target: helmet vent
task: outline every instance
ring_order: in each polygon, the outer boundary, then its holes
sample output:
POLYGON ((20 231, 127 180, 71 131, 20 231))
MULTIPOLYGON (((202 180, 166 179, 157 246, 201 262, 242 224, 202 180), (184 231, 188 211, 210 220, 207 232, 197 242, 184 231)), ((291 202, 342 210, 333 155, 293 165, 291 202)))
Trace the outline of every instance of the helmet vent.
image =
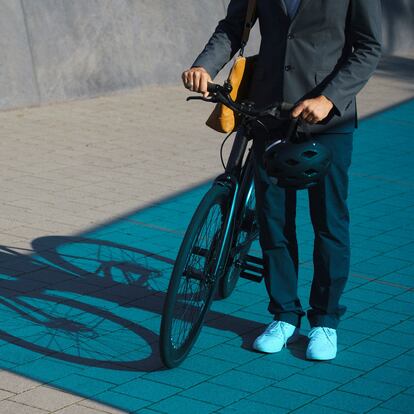
POLYGON ((307 158, 310 159, 316 156, 317 154, 317 152, 315 151, 307 150, 309 151, 305 151, 302 155, 307 158))
POLYGON ((309 169, 304 172, 308 177, 312 177, 318 174, 318 171, 317 171, 313 169, 309 169))
POLYGON ((285 161, 285 163, 291 166, 294 166, 299 164, 299 161, 298 161, 294 159, 289 159, 285 161))

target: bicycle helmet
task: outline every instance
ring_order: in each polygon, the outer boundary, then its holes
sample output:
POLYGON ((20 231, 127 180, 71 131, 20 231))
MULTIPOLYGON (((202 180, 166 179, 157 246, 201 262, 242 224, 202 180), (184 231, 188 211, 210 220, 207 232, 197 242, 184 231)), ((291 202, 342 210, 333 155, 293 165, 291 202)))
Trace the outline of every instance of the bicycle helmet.
POLYGON ((277 185, 284 188, 303 189, 316 185, 327 172, 331 163, 332 154, 330 149, 324 145, 313 140, 309 133, 305 141, 296 139, 292 140, 288 139, 284 140, 279 140, 273 143, 266 148, 263 158, 266 171, 269 176, 277 179, 277 185))

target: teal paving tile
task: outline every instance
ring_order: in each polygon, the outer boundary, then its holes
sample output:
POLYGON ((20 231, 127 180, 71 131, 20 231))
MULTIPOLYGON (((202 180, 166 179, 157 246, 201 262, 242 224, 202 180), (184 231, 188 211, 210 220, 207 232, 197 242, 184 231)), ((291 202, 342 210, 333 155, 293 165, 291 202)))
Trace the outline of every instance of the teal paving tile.
POLYGON ((393 325, 391 329, 394 331, 407 333, 412 334, 414 334, 414 320, 408 320, 395 325, 393 325))
POLYGON ((184 369, 179 367, 172 370, 166 370, 156 371, 143 375, 143 379, 149 380, 166 384, 185 389, 193 386, 209 379, 210 377, 207 375, 184 369))
POLYGON ((392 411, 384 408, 378 407, 371 410, 368 412, 371 414, 395 414, 395 411, 392 411))
MULTIPOLYGON (((391 367, 410 371, 413 372, 413 376, 414 374, 414 356, 410 355, 403 355, 401 356, 396 358, 388 362, 386 365, 391 367)), ((413 343, 413 347, 414 349, 414 345, 413 343)))
POLYGON ((388 401, 382 404, 381 406, 392 411, 397 412, 412 414, 414 410, 414 396, 403 393, 394 397, 388 401))
POLYGON ((386 366, 382 366, 375 369, 371 371, 364 375, 365 380, 366 379, 388 383, 405 387, 409 387, 414 385, 414 376, 412 372, 386 366))
POLYGON ((372 398, 379 400, 385 401, 394 396, 402 392, 405 388, 401 386, 390 384, 369 380, 363 378, 359 378, 341 387, 340 390, 372 398))
POLYGON ((394 259, 389 257, 379 256, 375 256, 377 257, 370 258, 369 261, 363 262, 355 265, 351 268, 355 271, 370 274, 378 277, 386 275, 404 268, 409 266, 410 262, 404 260, 394 259))
POLYGON ((379 279, 381 281, 400 288, 400 289, 410 289, 414 288, 414 285, 412 269, 410 266, 409 268, 401 269, 397 272, 394 272, 384 276, 379 279))
POLYGON ((211 310, 215 312, 219 312, 223 313, 228 314, 235 312, 240 309, 243 308, 243 305, 237 304, 222 300, 222 301, 214 301, 211 307, 211 310))
POLYGON ((414 396, 414 386, 410 387, 405 391, 406 393, 414 396))
POLYGON ((375 356, 369 355, 365 355, 347 350, 338 353, 336 358, 330 364, 342 366, 359 370, 368 371, 379 366, 384 364, 388 359, 380 358, 375 356))
POLYGON ((151 408, 160 412, 164 413, 168 413, 174 414, 188 412, 192 414, 207 414, 215 412, 220 408, 219 406, 198 400, 191 399, 180 395, 175 395, 157 403, 152 405, 151 408))
MULTIPOLYGON (((373 279, 367 282, 364 286, 367 289, 375 292, 384 293, 391 296, 388 297, 399 295, 403 290, 404 292, 404 287, 397 283, 390 282, 387 280, 393 274, 377 279, 373 279)), ((382 301, 377 301, 378 304, 382 301)))
POLYGON ((47 378, 48 382, 59 379, 74 373, 84 373, 90 369, 78 364, 65 363, 50 357, 44 357, 19 366, 14 369, 13 372, 35 379, 42 382, 47 378))
POLYGON ((334 391, 316 400, 315 403, 335 409, 339 409, 353 413, 364 413, 372 409, 380 404, 380 401, 375 399, 369 398, 362 396, 357 397, 353 394, 341 391, 334 391))
POLYGON ((371 337, 371 340, 374 341, 392 345, 397 343, 399 348, 405 348, 409 349, 414 348, 414 335, 408 334, 401 332, 396 333, 395 331, 390 330, 386 330, 371 337))
POLYGON ((360 318, 356 316, 341 322, 341 330, 344 329, 361 333, 369 334, 370 335, 375 334, 384 330, 390 325, 378 322, 368 321, 360 318))
POLYGON ((358 313, 366 310, 373 307, 373 304, 349 298, 346 298, 342 301, 344 306, 345 304, 347 308, 347 309, 352 312, 358 313))
POLYGON ((369 333, 364 333, 356 331, 348 330, 349 327, 353 328, 352 324, 348 323, 348 320, 344 320, 337 332, 338 340, 338 346, 342 344, 346 345, 347 347, 358 343, 370 337, 369 333))
POLYGON ((205 322, 202 333, 203 332, 209 333, 217 337, 231 339, 235 338, 239 336, 239 334, 233 331, 229 325, 227 321, 231 318, 231 315, 226 315, 214 313, 209 313, 206 317, 206 321, 214 321, 214 323, 211 323, 211 326, 207 326, 205 322), (221 326, 227 326, 224 330, 221 326), (212 327, 213 325, 218 327, 212 327))
POLYGON ((216 359, 232 362, 239 364, 243 364, 248 362, 262 357, 261 355, 255 352, 250 351, 243 348, 230 345, 223 343, 201 352, 201 354, 212 357, 216 359))
POLYGON ((312 378, 319 378, 325 380, 332 381, 336 383, 341 384, 348 382, 362 375, 363 373, 362 371, 346 367, 330 364, 316 364, 313 366, 302 371, 301 373, 312 378))
MULTIPOLYGON (((28 363, 37 359, 44 358, 43 354, 31 351, 28 349, 10 343, 1 347, 0 362, 1 365, 3 360, 5 363, 9 363, 15 366, 28 363)), ((50 349, 50 354, 54 353, 50 349)))
POLYGON ((85 369, 81 374, 86 377, 102 380, 102 381, 109 382, 115 385, 119 385, 137 378, 141 377, 144 373, 139 371, 134 371, 123 369, 120 365, 119 369, 101 368, 96 367, 85 369))
POLYGON ((323 395, 331 391, 339 386, 338 383, 314 377, 311 377, 299 374, 296 374, 278 382, 277 385, 278 387, 290 390, 312 395, 319 396, 323 395))
POLYGON ((314 399, 314 396, 307 395, 297 392, 275 387, 270 386, 254 394, 247 399, 283 408, 293 410, 308 403, 314 399))
POLYGON ((124 410, 128 412, 134 412, 150 405, 152 402, 144 400, 127 395, 111 391, 107 391, 94 397, 94 401, 95 400, 104 404, 109 404, 117 408, 124 410))
POLYGON ((400 355, 406 352, 406 349, 398 346, 379 342, 370 340, 365 340, 360 343, 353 346, 348 349, 350 351, 363 354, 386 359, 391 359, 400 355))
POLYGON ((72 374, 70 375, 51 382, 47 385, 49 385, 62 389, 73 392, 75 389, 77 394, 90 398, 95 395, 103 392, 108 390, 114 386, 113 384, 103 381, 86 377, 78 374, 72 374))
POLYGON ((405 301, 412 304, 413 302, 414 304, 414 289, 409 291, 408 291, 398 296, 398 299, 402 301, 405 301))
POLYGON ((162 384, 158 382, 146 380, 141 378, 125 383, 112 389, 112 391, 119 393, 128 395, 133 397, 151 401, 156 402, 166 398, 182 390, 179 388, 168 385, 162 384))
POLYGON ((267 309, 268 307, 268 301, 263 301, 255 304, 243 307, 244 312, 248 312, 261 315, 267 315, 270 321, 269 324, 272 320, 272 318, 267 309))
POLYGON ((249 394, 243 391, 229 388, 221 385, 210 383, 202 383, 192 388, 182 392, 180 395, 190 398, 214 404, 219 406, 223 406, 228 405, 245 397, 249 394))
POLYGON ((348 291, 344 294, 344 298, 351 298, 374 304, 377 304, 386 300, 390 298, 391 294, 382 293, 360 287, 358 287, 350 291, 348 291))
POLYGON ((217 412, 223 414, 261 414, 265 413, 278 414, 284 414, 290 412, 290 410, 283 408, 269 405, 253 401, 244 399, 239 401, 224 408, 217 412))
POLYGON ((288 348, 288 349, 276 354, 269 354, 264 356, 263 358, 265 361, 269 361, 293 367, 300 369, 306 368, 314 365, 315 362, 300 358, 296 355, 297 350, 291 347, 288 348))
POLYGON ((245 306, 249 306, 256 303, 261 302, 262 298, 256 295, 245 292, 239 290, 235 290, 231 295, 231 296, 226 299, 228 302, 245 306))
POLYGON ((414 264, 406 268, 402 269, 397 273, 401 274, 406 275, 412 278, 412 276, 414 273, 414 264))
POLYGON ((414 314, 414 303, 409 303, 404 301, 400 301, 397 299, 391 299, 386 301, 375 306, 375 308, 385 310, 391 311, 399 313, 408 315, 410 316, 414 314))
POLYGON ((397 313, 390 311, 383 310, 377 309, 372 308, 364 311, 358 314, 358 318, 366 320, 371 321, 382 323, 388 325, 395 325, 404 321, 409 317, 406 315, 397 313))
MULTIPOLYGON (((296 410, 292 411, 292 413, 297 414, 333 414, 333 411, 331 407, 327 407, 320 405, 312 403, 310 403, 296 410)), ((344 411, 337 408, 335 408, 334 413, 339 413, 337 414, 346 413, 349 411, 344 411)))
POLYGON ((233 368, 237 365, 236 363, 215 359, 202 355, 194 355, 186 359, 181 365, 181 367, 188 370, 197 372, 202 374, 211 375, 218 375, 229 370, 233 368))
POLYGON ((268 324, 272 321, 268 314, 266 313, 261 314, 249 312, 242 309, 232 313, 231 316, 246 320, 252 321, 263 324, 268 324))
POLYGON ((0 367, 1 369, 5 369, 13 371, 16 366, 13 363, 5 361, 0 360, 0 367))
POLYGON ((248 363, 236 368, 240 371, 275 380, 280 380, 285 378, 299 371, 299 369, 291 366, 287 366, 283 364, 275 363, 268 360, 260 359, 248 363))
POLYGON ((223 343, 226 341, 226 337, 211 334, 204 331, 202 331, 201 334, 197 340, 196 345, 199 348, 203 349, 207 349, 213 347, 218 344, 223 343))
POLYGON ((256 392, 272 384, 275 381, 272 379, 266 378, 248 373, 232 370, 211 379, 210 382, 221 385, 240 390, 247 392, 256 392))

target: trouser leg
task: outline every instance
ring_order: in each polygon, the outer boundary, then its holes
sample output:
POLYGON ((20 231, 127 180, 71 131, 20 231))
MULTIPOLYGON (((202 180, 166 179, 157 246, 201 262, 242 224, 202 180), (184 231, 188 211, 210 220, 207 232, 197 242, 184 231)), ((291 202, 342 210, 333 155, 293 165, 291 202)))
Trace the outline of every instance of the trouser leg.
POLYGON ((268 308, 269 312, 273 314, 275 319, 287 322, 299 327, 301 318, 304 314, 297 294, 298 276, 298 250, 295 225, 296 207, 296 190, 284 190, 271 182, 264 168, 262 158, 265 147, 264 140, 256 137, 253 144, 253 150, 255 173, 255 183, 257 210, 260 232, 260 242, 263 253, 265 282, 270 301, 268 308))
POLYGON ((351 162, 353 139, 353 134, 330 134, 318 136, 317 140, 332 149, 333 161, 328 173, 318 185, 309 189, 309 198, 311 218, 315 234, 313 258, 314 264, 314 275, 311 288, 310 303, 311 308, 307 313, 311 326, 321 326, 336 328, 339 322, 340 317, 345 313, 346 307, 340 305, 339 301, 349 275, 350 259, 349 214, 347 203, 348 191, 348 172, 351 162))

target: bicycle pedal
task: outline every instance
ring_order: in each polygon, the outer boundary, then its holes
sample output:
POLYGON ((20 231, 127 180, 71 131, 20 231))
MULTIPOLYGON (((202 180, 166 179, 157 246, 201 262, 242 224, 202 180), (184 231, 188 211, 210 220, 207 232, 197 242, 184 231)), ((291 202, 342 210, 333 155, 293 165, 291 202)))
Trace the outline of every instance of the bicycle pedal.
POLYGON ((263 279, 263 274, 259 275, 244 271, 243 270, 240 274, 240 277, 254 282, 260 283, 263 279))
POLYGON ((203 248, 196 246, 195 245, 192 249, 192 254, 198 255, 199 256, 206 257, 209 251, 208 249, 203 248))
POLYGON ((250 262, 251 263, 258 265, 263 266, 263 259, 259 257, 250 255, 246 255, 245 258, 245 262, 248 263, 250 262))
POLYGON ((183 273, 183 275, 190 279, 198 280, 201 281, 205 279, 205 276, 203 272, 201 272, 201 271, 189 266, 183 273))
POLYGON ((242 266, 242 272, 240 273, 240 277, 256 282, 261 282, 263 278, 263 259, 255 256, 247 255, 242 266))

